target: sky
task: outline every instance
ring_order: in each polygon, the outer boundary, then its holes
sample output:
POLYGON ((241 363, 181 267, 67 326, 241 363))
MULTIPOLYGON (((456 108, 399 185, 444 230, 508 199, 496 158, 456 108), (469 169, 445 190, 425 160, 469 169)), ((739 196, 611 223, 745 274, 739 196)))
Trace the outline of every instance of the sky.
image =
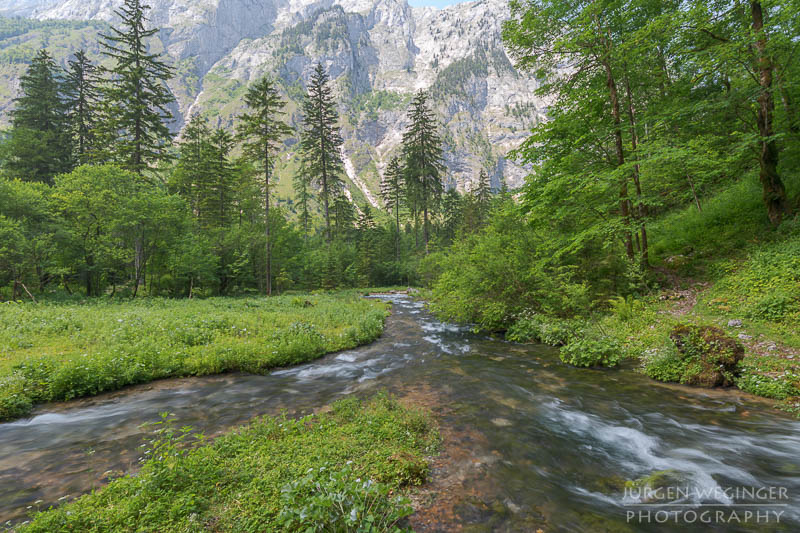
POLYGON ((431 6, 439 8, 443 8, 466 0, 408 0, 409 5, 416 7, 420 7, 431 6))

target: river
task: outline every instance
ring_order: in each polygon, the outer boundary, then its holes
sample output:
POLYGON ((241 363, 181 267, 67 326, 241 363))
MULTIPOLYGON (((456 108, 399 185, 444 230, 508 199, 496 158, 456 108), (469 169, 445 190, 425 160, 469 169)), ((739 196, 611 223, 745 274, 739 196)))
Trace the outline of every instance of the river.
POLYGON ((158 419, 161 412, 172 412, 180 424, 214 435, 262 414, 307 414, 342 396, 387 389, 401 396, 424 394, 450 436, 448 443, 463 453, 447 453, 432 472, 431 507, 446 506, 451 525, 417 524, 420 529, 449 530, 456 524, 468 524, 472 531, 534 531, 540 527, 547 532, 659 531, 800 531, 800 421, 744 394, 657 384, 630 370, 578 370, 562 364, 551 347, 514 344, 471 333, 467 328, 441 323, 428 314, 420 303, 396 295, 384 335, 375 343, 263 376, 234 374, 162 381, 74 402, 41 406, 30 417, 0 425, 0 522, 22 520, 29 509, 46 508, 100 486, 104 479, 135 467, 148 430, 140 425, 158 419), (639 489, 624 486, 624 482, 666 471, 672 492, 667 500, 651 501, 639 489), (448 493, 446 502, 436 501, 438 492, 448 493))

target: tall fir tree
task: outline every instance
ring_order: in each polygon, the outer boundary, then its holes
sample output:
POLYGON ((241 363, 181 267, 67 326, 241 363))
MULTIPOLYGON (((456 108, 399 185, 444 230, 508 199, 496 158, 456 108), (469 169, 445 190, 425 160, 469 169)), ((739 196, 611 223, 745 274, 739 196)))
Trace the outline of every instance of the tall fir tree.
POLYGON ((420 90, 414 97, 408 112, 409 125, 403 135, 402 146, 407 190, 410 202, 415 204, 423 217, 423 235, 425 251, 427 255, 430 236, 429 222, 431 214, 437 212, 443 189, 443 174, 445 170, 442 158, 443 151, 436 120, 427 102, 428 97, 426 93, 420 90))
POLYGON ((322 64, 318 62, 312 74, 303 106, 304 117, 301 135, 301 151, 305 165, 313 180, 320 188, 319 194, 323 204, 326 229, 326 239, 330 243, 332 238, 331 221, 331 204, 341 196, 343 165, 340 150, 343 143, 338 126, 338 114, 329 78, 322 64))
POLYGON ((491 200, 493 193, 490 180, 487 171, 482 168, 479 174, 478 180, 471 192, 474 208, 476 212, 475 215, 476 222, 478 227, 484 226, 488 220, 491 204, 491 200))
POLYGON ((310 226, 310 207, 309 203, 312 197, 311 184, 310 176, 303 162, 301 161, 300 167, 293 177, 293 181, 294 197, 303 231, 304 238, 307 242, 310 226))
POLYGON ((354 205, 345 193, 342 186, 336 193, 332 201, 332 212, 334 235, 337 238, 346 238, 348 234, 354 229, 357 218, 355 212, 354 205))
POLYGON ((406 189, 404 179, 404 174, 399 157, 395 156, 390 161, 384 173, 381 183, 380 191, 386 207, 394 214, 395 222, 395 250, 396 260, 399 261, 400 253, 400 211, 404 201, 406 189))
POLYGON ((376 247, 376 226, 369 203, 365 203, 359 214, 357 224, 357 261, 358 281, 360 286, 372 286, 375 278, 375 274, 377 258, 376 247))
POLYGON ((239 117, 238 137, 244 142, 244 153, 252 162, 261 168, 264 177, 266 256, 266 294, 272 295, 272 249, 270 239, 270 180, 276 154, 283 139, 292 133, 291 128, 282 120, 284 103, 279 94, 274 82, 270 78, 265 76, 249 88, 244 99, 247 111, 239 117))
POLYGON ((64 85, 65 104, 68 111, 68 119, 73 149, 73 158, 76 164, 84 164, 90 161, 95 148, 95 133, 100 95, 98 68, 86 56, 84 50, 78 50, 69 64, 64 85))
POLYGON ((110 148, 111 157, 124 168, 141 175, 153 165, 168 158, 171 136, 167 123, 173 118, 168 106, 175 101, 166 83, 173 77, 173 69, 161 60, 159 54, 149 53, 148 40, 159 32, 157 28, 146 29, 147 20, 146 11, 151 8, 140 0, 124 0, 122 7, 114 12, 121 21, 121 28, 112 26, 110 34, 101 34, 101 44, 104 55, 113 61, 114 65, 108 72, 110 76, 104 96, 107 101, 103 118, 104 139, 114 141, 110 148))
POLYGON ((11 113, 12 127, 9 140, 5 148, 4 167, 8 170, 10 175, 28 181, 36 181, 52 184, 54 175, 68 171, 72 168, 71 145, 68 133, 66 108, 63 99, 63 81, 62 72, 47 51, 43 49, 36 54, 24 75, 20 78, 20 94, 14 101, 14 107, 11 113))

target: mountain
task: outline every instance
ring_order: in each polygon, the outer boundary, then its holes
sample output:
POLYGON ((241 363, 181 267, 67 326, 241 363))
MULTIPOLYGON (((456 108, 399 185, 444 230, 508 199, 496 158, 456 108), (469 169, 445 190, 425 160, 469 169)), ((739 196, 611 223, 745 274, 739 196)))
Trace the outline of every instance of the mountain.
MULTIPOLYGON (((216 126, 231 127, 241 109, 241 99, 248 83, 267 73, 277 76, 289 101, 288 111, 294 124, 299 124, 299 104, 313 64, 321 60, 335 81, 339 97, 346 166, 356 200, 379 204, 377 191, 382 170, 397 149, 406 124, 405 111, 415 90, 428 89, 442 124, 449 185, 468 190, 483 165, 489 170, 495 187, 503 181, 512 189, 521 183, 525 170, 507 158, 508 151, 518 146, 532 125, 544 117, 545 105, 534 93, 538 82, 515 69, 501 42, 501 26, 508 13, 507 0, 479 0, 442 9, 410 7, 404 0, 151 0, 150 22, 163 30, 151 47, 166 50, 178 74, 170 86, 177 99, 175 131, 195 112, 205 113, 216 126)), ((7 110, 18 86, 17 79, 37 47, 46 46, 63 63, 79 47, 97 55, 96 34, 115 20, 114 10, 122 0, 0 0, 0 15, 32 19, 2 19, 0 26, 0 79, 8 89, 0 89, 0 111, 7 110)), ((289 141, 282 165, 287 172, 294 166, 293 141, 289 141)), ((288 180, 285 187, 278 186, 278 195, 291 196, 288 180)))

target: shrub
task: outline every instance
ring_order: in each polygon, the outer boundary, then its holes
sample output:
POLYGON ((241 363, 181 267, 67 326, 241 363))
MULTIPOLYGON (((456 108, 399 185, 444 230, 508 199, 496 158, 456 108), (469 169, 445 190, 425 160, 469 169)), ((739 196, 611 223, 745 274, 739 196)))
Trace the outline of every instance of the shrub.
POLYGON ((733 385, 739 371, 738 364, 744 356, 744 349, 742 345, 719 328, 712 326, 678 325, 671 331, 670 336, 673 346, 664 349, 657 355, 645 358, 644 372, 650 377, 663 381, 674 381, 689 385, 708 387, 733 385))
POLYGON ((278 522, 286 531, 326 531, 362 533, 372 533, 410 531, 397 526, 399 521, 413 513, 409 499, 401 496, 390 497, 391 487, 368 479, 363 480, 355 475, 349 461, 344 467, 337 469, 327 465, 317 468, 310 468, 303 477, 284 486, 281 491, 281 502, 283 509, 278 517, 278 522))
POLYGON ((620 358, 620 347, 614 339, 606 336, 588 336, 580 338, 575 338, 560 349, 560 359, 564 362, 571 365, 579 367, 612 367, 618 365, 620 358))
POLYGON ((685 370, 685 364, 674 346, 667 346, 658 350, 652 350, 644 355, 643 362, 643 370, 646 375, 655 380, 666 382, 680 382, 685 370))
POLYGON ((537 342, 554 346, 562 346, 568 343, 571 337, 580 333, 584 326, 579 320, 561 319, 553 317, 548 317, 538 314, 526 313, 512 324, 506 333, 506 338, 513 342, 537 342))

